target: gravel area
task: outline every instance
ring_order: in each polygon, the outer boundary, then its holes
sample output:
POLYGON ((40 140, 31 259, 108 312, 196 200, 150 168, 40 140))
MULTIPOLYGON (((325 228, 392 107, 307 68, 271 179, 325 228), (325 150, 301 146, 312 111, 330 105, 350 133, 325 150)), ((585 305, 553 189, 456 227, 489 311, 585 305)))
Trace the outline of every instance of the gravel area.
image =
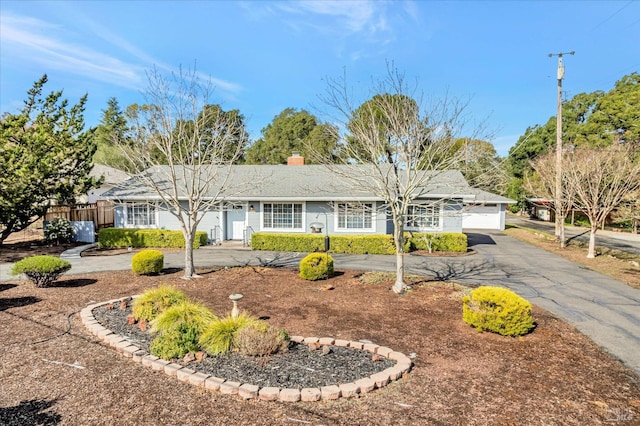
MULTIPOLYGON (((320 349, 310 350, 307 345, 291 342, 287 351, 272 355, 267 358, 251 357, 236 353, 230 353, 223 355, 207 355, 202 360, 189 362, 188 366, 193 370, 240 383, 248 383, 263 387, 296 388, 320 387, 352 382, 375 374, 395 365, 395 361, 376 356, 367 351, 334 346, 330 345, 328 353, 320 349)), ((94 317, 101 325, 122 336, 133 344, 148 352, 153 334, 127 322, 132 310, 128 303, 125 310, 113 305, 111 309, 101 306, 93 310, 94 317)))

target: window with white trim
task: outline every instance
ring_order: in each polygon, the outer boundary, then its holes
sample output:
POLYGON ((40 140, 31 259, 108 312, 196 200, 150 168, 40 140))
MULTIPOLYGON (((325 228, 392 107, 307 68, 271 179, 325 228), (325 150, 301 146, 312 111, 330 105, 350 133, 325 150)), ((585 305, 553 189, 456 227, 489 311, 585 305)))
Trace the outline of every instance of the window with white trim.
POLYGON ((337 203, 337 229, 342 230, 369 230, 373 229, 373 203, 337 203))
POLYGON ((263 203, 263 228, 268 229, 303 229, 302 219, 303 205, 300 203, 263 203))
POLYGON ((125 207, 126 211, 126 218, 125 222, 126 226, 137 227, 152 227, 156 225, 156 207, 154 204, 144 203, 126 203, 125 207))
POLYGON ((408 211, 406 225, 407 228, 422 230, 427 229, 438 229, 440 226, 440 205, 412 205, 408 207, 408 211))

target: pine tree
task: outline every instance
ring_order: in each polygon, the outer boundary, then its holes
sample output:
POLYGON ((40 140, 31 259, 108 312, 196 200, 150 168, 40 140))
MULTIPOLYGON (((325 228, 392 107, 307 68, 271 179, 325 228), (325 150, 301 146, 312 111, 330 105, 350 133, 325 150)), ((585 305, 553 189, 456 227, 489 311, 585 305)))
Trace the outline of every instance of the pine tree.
POLYGON ((92 166, 92 157, 96 149, 92 130, 85 132, 83 115, 88 95, 83 96, 77 104, 70 107, 67 99, 62 99, 62 91, 52 92, 45 97, 42 96, 43 88, 47 81, 47 76, 43 75, 28 92, 22 111, 17 114, 4 113, 0 122, 0 169, 4 171, 0 176, 0 244, 12 233, 22 230, 44 215, 52 199, 62 204, 73 203, 76 196, 83 194, 99 186, 100 181, 89 176, 92 166))

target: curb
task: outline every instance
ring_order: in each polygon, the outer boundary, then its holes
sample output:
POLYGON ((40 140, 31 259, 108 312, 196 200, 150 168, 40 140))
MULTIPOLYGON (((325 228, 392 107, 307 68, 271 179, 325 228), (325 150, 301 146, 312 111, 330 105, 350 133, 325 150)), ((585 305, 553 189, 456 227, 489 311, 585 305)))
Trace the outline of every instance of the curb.
POLYGON ((130 298, 126 297, 89 305, 82 309, 80 316, 83 324, 96 337, 125 357, 130 359, 156 371, 162 371, 167 375, 207 391, 235 395, 244 400, 280 401, 285 402, 309 402, 356 397, 382 387, 401 378, 411 370, 413 365, 409 357, 390 348, 370 343, 344 340, 327 337, 320 338, 315 337, 291 336, 291 341, 303 344, 315 344, 346 347, 369 352, 396 361, 395 365, 371 376, 358 379, 354 382, 325 386, 318 388, 296 388, 260 387, 253 384, 236 382, 199 372, 185 366, 160 359, 150 354, 99 324, 92 313, 93 309, 108 304, 117 304, 130 298))

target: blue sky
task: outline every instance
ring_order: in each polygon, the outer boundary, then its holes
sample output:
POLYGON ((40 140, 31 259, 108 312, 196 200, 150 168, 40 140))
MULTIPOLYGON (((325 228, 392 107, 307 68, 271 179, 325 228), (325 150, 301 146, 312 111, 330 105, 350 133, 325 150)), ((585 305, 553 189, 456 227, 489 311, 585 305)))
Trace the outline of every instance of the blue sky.
POLYGON ((0 111, 16 113, 33 82, 46 72, 50 78, 46 90, 62 90, 73 104, 86 92, 90 95, 85 116, 88 126, 97 125, 109 97, 116 97, 121 107, 143 102, 140 91, 146 87, 146 71, 155 66, 164 73, 195 65, 198 71, 211 77, 216 88, 214 101, 226 110, 238 108, 245 117, 252 139, 260 138, 260 130, 286 107, 305 109, 322 117, 318 97, 327 91, 326 79, 339 77, 345 72, 357 91, 369 92, 372 79, 384 77, 389 60, 410 79, 416 79, 425 96, 471 98, 468 111, 475 120, 485 120, 496 135, 492 142, 503 156, 528 126, 544 123, 556 113, 556 58, 548 58, 549 53, 576 51, 575 56, 566 56, 565 96, 597 90, 609 91, 620 77, 640 69, 640 1, 461 1, 278 1, 0 1, 0 111))

